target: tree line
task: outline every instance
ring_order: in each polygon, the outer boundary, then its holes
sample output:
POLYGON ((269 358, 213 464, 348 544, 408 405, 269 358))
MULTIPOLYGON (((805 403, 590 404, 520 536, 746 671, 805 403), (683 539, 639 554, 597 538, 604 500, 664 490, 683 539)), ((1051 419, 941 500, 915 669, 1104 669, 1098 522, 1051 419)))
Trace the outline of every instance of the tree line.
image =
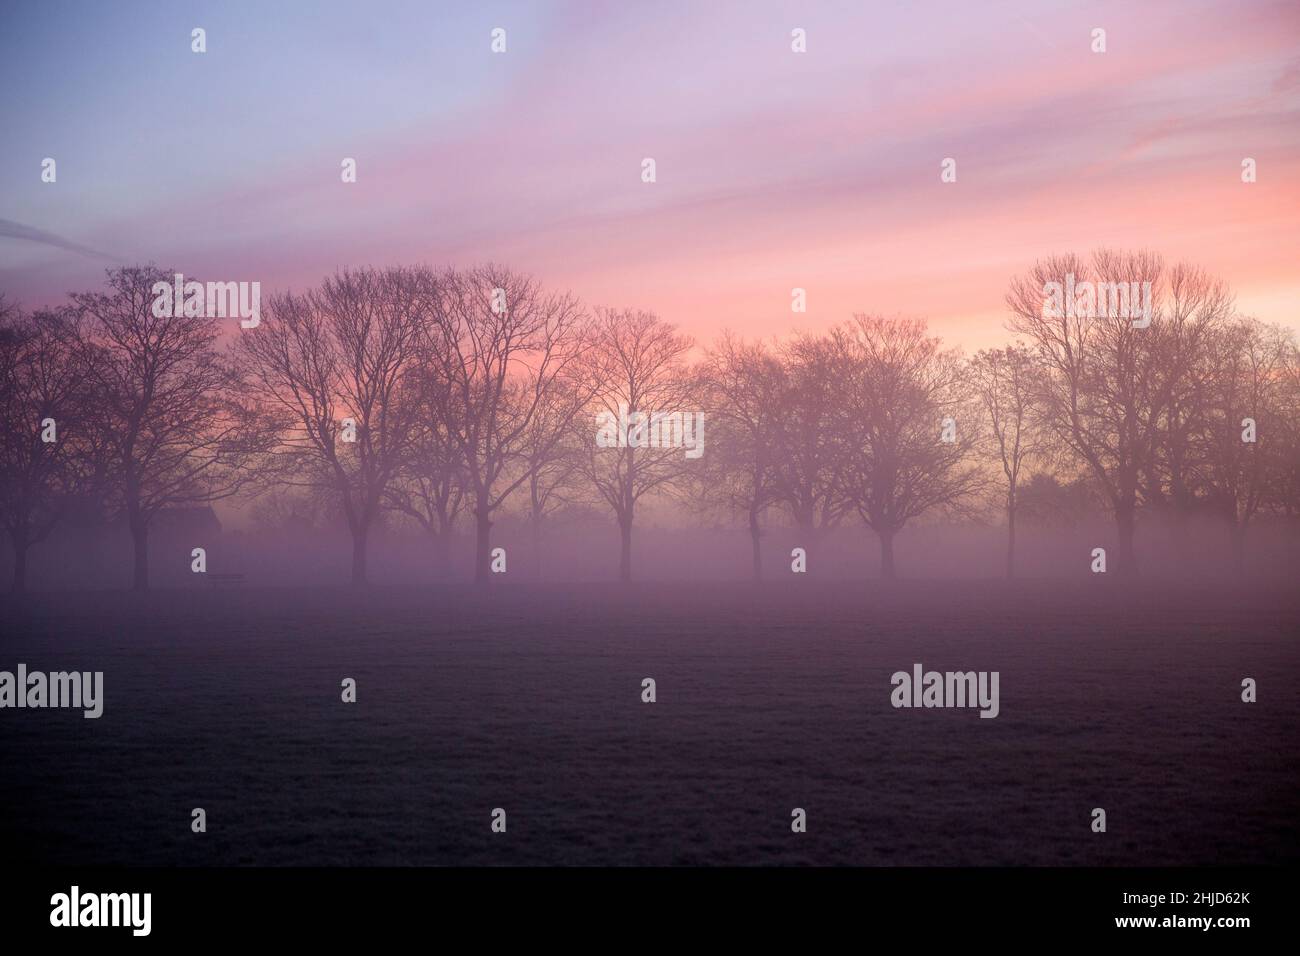
POLYGON ((171 285, 174 273, 150 265, 110 269, 104 289, 72 294, 61 306, 28 312, 0 298, 0 517, 14 553, 13 588, 23 590, 29 550, 47 538, 76 501, 93 500, 130 530, 134 588, 147 588, 149 530, 164 509, 288 493, 327 503, 343 514, 352 539, 352 582, 366 583, 369 540, 378 522, 394 515, 424 530, 445 563, 449 539, 464 522, 473 527, 475 579, 490 574, 493 523, 509 505, 525 514, 539 547, 545 522, 567 503, 584 502, 607 511, 620 531, 620 578, 630 580, 635 517, 645 501, 666 495, 743 523, 751 539, 753 576, 763 575, 760 539, 776 514, 815 540, 831 529, 859 522, 878 538, 884 577, 895 576, 894 537, 921 516, 973 514, 996 498, 1006 523, 1005 573, 1014 574, 1017 521, 1032 476, 1088 486, 1113 520, 1119 547, 1114 569, 1135 574, 1138 515, 1158 514, 1180 527, 1197 514, 1220 518, 1230 558, 1239 564, 1251 521, 1267 512, 1295 519, 1300 511, 1300 354, 1292 331, 1241 315, 1227 286, 1190 263, 1169 264, 1153 253, 1103 251, 1046 258, 1010 281, 1006 298, 1013 343, 964 356, 929 333, 924 321, 860 314, 826 331, 766 343, 727 333, 705 348, 652 312, 594 307, 504 266, 347 268, 307 290, 268 296, 257 327, 228 329, 221 318, 155 308, 155 285, 171 285), (1144 319, 1116 306, 1113 289, 1148 284, 1144 319), (680 436, 701 415, 693 456, 678 441, 656 441, 656 428, 680 436), (1090 296, 1052 308, 1046 290, 1086 287, 1090 296), (624 429, 617 443, 595 440, 600 416, 624 429), (647 416, 628 430, 628 410, 647 416))

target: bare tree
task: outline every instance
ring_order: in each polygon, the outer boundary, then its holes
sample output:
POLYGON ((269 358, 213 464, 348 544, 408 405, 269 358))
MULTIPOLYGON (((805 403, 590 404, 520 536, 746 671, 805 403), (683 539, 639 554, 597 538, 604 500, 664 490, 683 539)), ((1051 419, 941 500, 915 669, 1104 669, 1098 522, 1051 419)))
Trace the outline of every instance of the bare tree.
POLYGON ((29 549, 44 540, 56 527, 74 496, 87 489, 93 477, 95 431, 86 427, 85 351, 79 347, 79 329, 75 313, 68 309, 27 314, 0 299, 0 404, 5 411, 0 423, 0 521, 9 537, 14 557, 12 589, 15 594, 25 591, 29 549))
POLYGON ((632 580, 632 534, 638 502, 654 491, 665 491, 686 474, 695 451, 686 447, 686 442, 704 442, 694 404, 693 384, 684 359, 694 343, 652 313, 634 310, 599 309, 589 367, 600 389, 590 404, 598 428, 597 439, 603 434, 612 440, 593 441, 584 460, 584 470, 600 499, 613 511, 620 531, 620 581, 632 580))
POLYGON ((1027 459, 1042 450, 1039 434, 1033 426, 1033 397, 1035 392, 1033 355, 1022 343, 978 352, 970 364, 970 380, 983 411, 1006 482, 1005 508, 1007 531, 1006 577, 1014 577, 1018 493, 1022 471, 1027 459))
MULTIPOLYGON (((1209 405, 1217 388, 1214 351, 1223 341, 1222 332, 1234 316, 1233 299, 1226 285, 1195 267, 1180 263, 1165 271, 1164 279, 1155 290, 1159 299, 1149 341, 1154 357, 1147 374, 1154 377, 1150 398, 1155 435, 1148 459, 1143 463, 1140 494, 1143 505, 1166 518, 1174 538, 1174 554, 1189 555, 1188 518, 1200 503, 1197 470, 1197 435, 1204 431, 1209 405)), ((1111 261, 1123 261, 1119 255, 1111 252, 1111 261)), ((1104 261, 1098 268, 1110 268, 1104 261)))
MULTIPOLYGON (((455 444, 464 463, 467 488, 472 498, 476 529, 475 580, 481 583, 489 578, 491 558, 490 532, 496 510, 528 479, 529 470, 519 465, 538 417, 550 413, 562 419, 576 414, 584 393, 574 386, 586 341, 584 334, 585 313, 573 296, 545 292, 533 278, 492 265, 461 272, 449 272, 439 277, 432 298, 434 305, 422 352, 423 360, 446 385, 445 400, 433 410, 438 422, 455 444), (556 395, 569 395, 573 404, 567 407, 556 395)), ((555 430, 552 437, 558 444, 564 432, 555 430)))
POLYGON ((779 347, 783 384, 780 399, 780 415, 773 420, 775 449, 772 478, 774 499, 790 514, 798 528, 812 541, 836 526, 854 509, 844 496, 841 470, 843 455, 836 431, 840 416, 835 347, 830 338, 799 335, 779 347))
POLYGON ((974 427, 957 428, 974 417, 961 412, 964 389, 961 364, 956 352, 943 350, 938 339, 927 335, 925 322, 857 315, 853 322, 832 332, 838 371, 836 380, 841 398, 839 429, 844 493, 862 519, 880 538, 882 575, 889 580, 896 576, 894 538, 907 522, 935 509, 957 507, 982 486, 978 470, 967 463, 974 427))
POLYGON ((1279 406, 1284 412, 1276 424, 1277 433, 1266 438, 1273 446, 1272 458, 1275 469, 1272 479, 1268 503, 1271 510, 1287 519, 1293 531, 1300 531, 1300 438, 1300 349, 1293 346, 1286 350, 1278 388, 1279 406))
POLYGON ((1187 453, 1190 486, 1202 493, 1215 512, 1222 516, 1229 529, 1230 554, 1238 572, 1243 568, 1246 533, 1251 521, 1277 490, 1284 465, 1286 418, 1285 369, 1297 346, 1290 332, 1252 320, 1241 320, 1216 330, 1202 356, 1207 367, 1203 374, 1204 387, 1187 453))
POLYGON ((1123 573, 1136 573, 1134 538, 1138 505, 1145 475, 1147 497, 1164 493, 1155 474, 1158 449, 1167 438, 1171 401, 1185 381, 1197 334, 1187 326, 1216 320, 1224 308, 1222 290, 1184 266, 1167 273, 1160 257, 1146 253, 1123 254, 1102 250, 1086 260, 1070 254, 1039 261, 1028 274, 1014 279, 1006 298, 1012 314, 1009 328, 1028 337, 1041 372, 1037 397, 1045 429, 1090 471, 1115 521, 1119 540, 1118 569, 1123 573), (1148 295, 1149 316, 1137 304, 1148 295), (1124 292, 1128 308, 1117 298, 1124 292))
POLYGON ((384 506, 411 519, 426 533, 433 545, 438 572, 444 575, 448 569, 450 543, 458 519, 467 500, 465 466, 459 447, 442 423, 436 410, 447 400, 446 383, 422 364, 415 372, 415 387, 408 392, 411 399, 421 404, 415 415, 416 423, 408 450, 395 478, 385 490, 384 506))
POLYGON ((776 473, 785 386, 784 370, 779 360, 760 344, 748 344, 728 333, 708 352, 701 371, 700 389, 710 432, 710 454, 699 477, 700 499, 745 517, 750 537, 752 574, 755 581, 762 578, 761 539, 763 533, 762 515, 777 499, 776 473))
POLYGON ((221 331, 217 318, 181 314, 180 308, 155 310, 155 286, 171 286, 172 273, 148 265, 107 270, 108 292, 75 293, 71 298, 87 326, 85 367, 92 396, 92 410, 107 459, 105 470, 111 482, 110 499, 124 515, 134 543, 133 587, 139 591, 148 587, 148 533, 154 517, 165 508, 214 502, 237 493, 252 476, 245 466, 265 441, 258 414, 246 404, 238 373, 216 346, 221 331))
POLYGON ((532 539, 534 577, 541 579, 544 565, 542 554, 545 530, 552 517, 576 499, 585 444, 591 438, 581 424, 582 417, 579 411, 590 398, 593 383, 577 379, 560 382, 552 389, 522 437, 520 459, 527 476, 527 501, 525 507, 532 539))
POLYGON ((323 487, 338 496, 353 542, 351 579, 355 586, 367 583, 367 541, 390 488, 416 439, 419 403, 411 396, 419 386, 412 373, 419 339, 428 318, 428 275, 422 270, 397 268, 343 270, 304 295, 282 294, 271 298, 259 328, 241 333, 236 351, 247 370, 250 393, 276 416, 281 441, 265 478, 306 487, 323 487))

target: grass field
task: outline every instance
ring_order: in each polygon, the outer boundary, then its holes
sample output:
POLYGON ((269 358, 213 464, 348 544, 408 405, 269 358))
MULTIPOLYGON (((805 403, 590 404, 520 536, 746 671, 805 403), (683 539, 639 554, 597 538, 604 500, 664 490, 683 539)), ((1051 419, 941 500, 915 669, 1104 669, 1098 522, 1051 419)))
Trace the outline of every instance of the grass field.
POLYGON ((1225 587, 1131 587, 1096 579, 1077 582, 785 582, 769 585, 558 585, 535 589, 227 589, 45 594, 0 602, 0 670, 103 670, 106 703, 99 721, 65 710, 0 710, 0 843, 6 861, 56 864, 299 865, 589 864, 1122 865, 1296 863, 1300 764, 1300 597, 1294 589, 1251 592, 1225 587), (1000 671, 1000 717, 980 720, 975 710, 897 710, 890 706, 890 675, 920 662, 932 669, 1000 671), (1258 703, 1240 701, 1241 678, 1258 680, 1258 703), (358 703, 340 702, 342 678, 357 679, 358 703), (791 808, 807 809, 808 832, 791 833, 791 808), (190 832, 193 807, 207 810, 208 832, 190 832), (507 810, 507 833, 490 832, 492 808, 507 810), (1092 808, 1107 810, 1107 833, 1090 832, 1092 808), (657 702, 641 702, 641 678, 656 679, 657 702))

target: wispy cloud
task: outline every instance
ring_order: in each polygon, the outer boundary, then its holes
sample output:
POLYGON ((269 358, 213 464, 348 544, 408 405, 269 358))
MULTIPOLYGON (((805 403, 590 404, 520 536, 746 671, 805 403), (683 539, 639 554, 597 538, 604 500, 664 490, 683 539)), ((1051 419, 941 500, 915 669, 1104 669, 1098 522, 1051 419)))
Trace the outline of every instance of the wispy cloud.
POLYGON ((56 234, 9 220, 0 218, 0 238, 9 238, 29 241, 61 249, 88 257, 105 259, 112 261, 115 257, 66 239, 56 234))

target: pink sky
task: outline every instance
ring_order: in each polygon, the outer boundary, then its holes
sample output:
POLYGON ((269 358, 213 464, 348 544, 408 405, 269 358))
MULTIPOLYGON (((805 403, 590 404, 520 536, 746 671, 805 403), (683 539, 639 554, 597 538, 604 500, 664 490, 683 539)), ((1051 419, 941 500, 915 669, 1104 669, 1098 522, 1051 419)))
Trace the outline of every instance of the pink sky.
MULTIPOLYGON (((1300 5, 1292 3, 935 3, 825 4, 560 5, 493 6, 423 33, 381 19, 360 34, 322 35, 290 17, 248 36, 217 21, 210 61, 181 56, 164 67, 132 59, 122 95, 144 99, 155 85, 174 124, 124 119, 98 140, 68 135, 56 101, 32 125, 47 137, 13 172, 9 146, 0 173, 9 196, 0 217, 127 262, 151 260, 206 279, 259 280, 265 289, 306 286, 340 265, 507 262, 591 303, 651 309, 704 340, 726 327, 756 337, 824 327, 859 311, 926 317, 946 339, 972 349, 1003 340, 1007 281, 1042 256, 1109 245, 1189 259, 1230 282, 1243 312, 1299 327, 1300 5), (277 29, 295 38, 294 67, 265 65, 254 44, 274 44, 277 29), (44 142, 65 142, 57 187, 35 181, 44 142), (488 31, 498 24, 509 30, 508 53, 491 54, 488 31), (437 48, 427 57, 398 58, 391 51, 427 41, 437 48), (343 156, 358 159, 358 183, 338 181, 343 156), (807 289, 808 314, 790 313, 790 289, 807 289), (807 29, 808 53, 789 50, 793 27, 807 29), (657 183, 639 181, 643 156, 657 160, 657 183), (939 182, 944 157, 957 159, 957 183, 939 182), (1242 158, 1258 161, 1258 182, 1241 183, 1242 158), (1107 52, 1090 51, 1092 28, 1107 30, 1107 52)), ((0 237, 0 288, 31 305, 92 284, 110 262, 47 243, 0 237)))

